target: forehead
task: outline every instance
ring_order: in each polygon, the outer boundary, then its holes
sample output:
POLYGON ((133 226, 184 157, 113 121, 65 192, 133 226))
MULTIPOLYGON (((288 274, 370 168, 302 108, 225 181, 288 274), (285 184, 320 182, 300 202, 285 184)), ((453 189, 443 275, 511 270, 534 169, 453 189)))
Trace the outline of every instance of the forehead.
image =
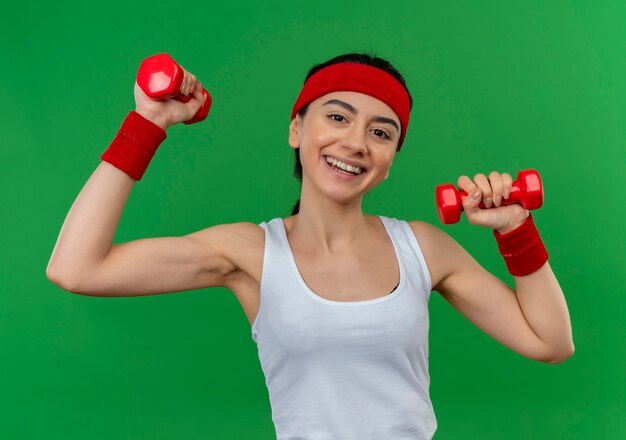
POLYGON ((395 112, 384 102, 369 95, 357 92, 343 91, 329 93, 311 102, 310 106, 323 107, 326 102, 335 99, 343 101, 349 104, 357 110, 359 114, 381 116, 390 118, 400 123, 399 119, 395 112))

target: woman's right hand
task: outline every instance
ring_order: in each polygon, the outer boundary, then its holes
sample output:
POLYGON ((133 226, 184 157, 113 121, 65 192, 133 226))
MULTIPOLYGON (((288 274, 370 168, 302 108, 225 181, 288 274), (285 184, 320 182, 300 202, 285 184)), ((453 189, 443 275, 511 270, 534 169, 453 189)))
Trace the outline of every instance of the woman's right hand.
POLYGON ((188 95, 193 94, 191 98, 186 104, 172 98, 165 101, 157 101, 152 99, 146 95, 135 81, 134 94, 136 103, 136 107, 135 111, 145 118, 158 125, 165 131, 171 125, 191 119, 202 106, 206 98, 202 92, 203 88, 201 84, 194 75, 183 69, 184 76, 180 91, 183 94, 188 95))

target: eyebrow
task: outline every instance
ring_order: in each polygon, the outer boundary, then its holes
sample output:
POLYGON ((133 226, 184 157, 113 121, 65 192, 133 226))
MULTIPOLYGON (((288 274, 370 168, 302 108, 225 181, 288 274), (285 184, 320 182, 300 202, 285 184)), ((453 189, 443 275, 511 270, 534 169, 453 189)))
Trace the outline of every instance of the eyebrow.
MULTIPOLYGON (((344 108, 355 115, 358 114, 358 110, 347 102, 337 99, 332 99, 322 104, 324 105, 335 104, 340 106, 344 108)), ((371 120, 375 122, 384 123, 390 124, 395 127, 398 132, 400 131, 398 124, 392 119, 386 117, 380 116, 374 116, 371 120)))

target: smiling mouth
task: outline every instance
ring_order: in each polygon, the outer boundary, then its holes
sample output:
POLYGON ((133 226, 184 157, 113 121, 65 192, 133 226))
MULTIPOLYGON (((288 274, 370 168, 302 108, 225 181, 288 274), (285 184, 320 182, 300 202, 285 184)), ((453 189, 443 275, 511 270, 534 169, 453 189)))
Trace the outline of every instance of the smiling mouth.
POLYGON ((326 162, 327 166, 333 170, 339 173, 344 175, 356 177, 361 175, 367 171, 363 168, 355 167, 341 163, 347 169, 343 169, 339 164, 340 164, 338 160, 328 156, 323 155, 324 162, 326 162))

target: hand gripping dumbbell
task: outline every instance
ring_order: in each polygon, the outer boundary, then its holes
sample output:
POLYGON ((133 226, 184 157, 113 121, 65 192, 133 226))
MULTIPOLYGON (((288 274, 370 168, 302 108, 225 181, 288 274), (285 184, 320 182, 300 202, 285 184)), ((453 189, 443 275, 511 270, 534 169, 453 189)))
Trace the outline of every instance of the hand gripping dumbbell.
MULTIPOLYGON (((508 199, 502 199, 501 206, 519 203, 525 208, 529 210, 534 210, 540 208, 543 203, 543 189, 541 180, 537 171, 530 169, 519 171, 517 176, 517 180, 512 183, 512 187, 508 199)), ((460 218, 460 214, 463 209, 462 200, 469 195, 464 191, 458 190, 451 184, 436 185, 435 196, 436 205, 439 217, 442 223, 446 224, 450 224, 458 222, 460 218)), ((482 201, 478 206, 481 209, 487 209, 482 201)))
MULTIPOLYGON (((146 94, 152 99, 159 101, 164 101, 172 98, 184 103, 188 102, 192 97, 188 95, 184 95, 180 91, 184 76, 183 68, 172 59, 168 54, 162 53, 147 58, 142 61, 137 76, 137 83, 146 94)), ((184 121, 186 125, 202 121, 207 117, 212 101, 211 95, 203 88, 202 92, 206 99, 202 106, 190 120, 184 121)))

